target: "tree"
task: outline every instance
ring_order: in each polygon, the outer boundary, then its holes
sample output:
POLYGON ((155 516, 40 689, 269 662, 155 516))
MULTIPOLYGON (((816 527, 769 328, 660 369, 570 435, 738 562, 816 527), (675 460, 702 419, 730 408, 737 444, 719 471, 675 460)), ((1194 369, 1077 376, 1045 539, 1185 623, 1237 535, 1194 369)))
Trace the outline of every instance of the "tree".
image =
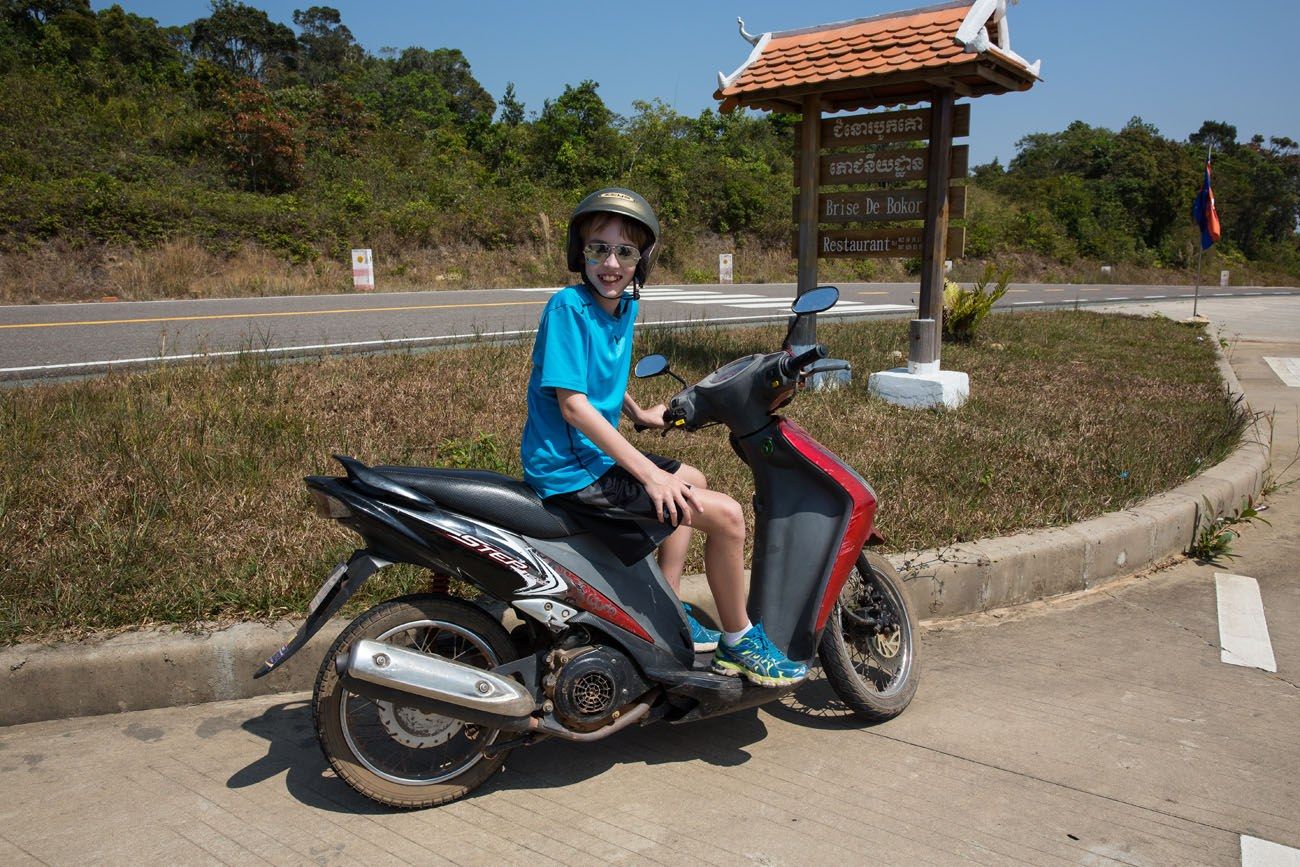
POLYGON ((291 29, 282 24, 272 22, 264 12, 234 0, 212 0, 210 16, 192 22, 190 50, 198 58, 210 60, 235 75, 264 83, 286 70, 293 69, 296 63, 297 42, 291 29))
POLYGON ((579 189, 607 182, 620 174, 620 159, 624 144, 614 124, 616 116, 605 104, 597 92, 599 85, 587 79, 576 87, 566 85, 561 97, 545 102, 541 113, 534 125, 532 164, 540 176, 568 189, 579 189))
POLYGON ((1199 146, 1202 150, 1212 146, 1214 151, 1223 152, 1233 151, 1237 146, 1237 128, 1233 125, 1221 122, 1205 120, 1198 131, 1189 136, 1189 143, 1199 146))
POLYGON ((499 122, 507 126, 517 126, 525 120, 525 104, 517 98, 513 81, 508 83, 499 105, 501 112, 499 122))
POLYGON ((312 6, 305 10, 294 10, 293 22, 301 31, 298 37, 299 53, 299 69, 304 79, 313 86, 338 79, 352 65, 360 61, 364 53, 347 27, 341 23, 341 15, 336 8, 325 6, 312 6))
POLYGON ((131 70, 142 79, 149 80, 164 74, 179 75, 181 58, 165 31, 159 28, 154 20, 124 12, 121 6, 115 4, 99 13, 99 32, 103 54, 107 62, 131 70))
POLYGON ((460 124, 489 123, 496 110, 496 104, 490 95, 473 76, 468 61, 460 50, 443 48, 432 51, 421 48, 408 48, 401 52, 394 66, 394 78, 423 75, 435 82, 446 95, 448 107, 460 124))
POLYGON ((228 171, 248 189, 257 192, 283 192, 294 188, 300 183, 303 164, 303 146, 297 135, 292 115, 276 108, 260 83, 252 78, 242 80, 235 89, 224 93, 222 99, 226 114, 218 129, 218 136, 226 155, 228 171))

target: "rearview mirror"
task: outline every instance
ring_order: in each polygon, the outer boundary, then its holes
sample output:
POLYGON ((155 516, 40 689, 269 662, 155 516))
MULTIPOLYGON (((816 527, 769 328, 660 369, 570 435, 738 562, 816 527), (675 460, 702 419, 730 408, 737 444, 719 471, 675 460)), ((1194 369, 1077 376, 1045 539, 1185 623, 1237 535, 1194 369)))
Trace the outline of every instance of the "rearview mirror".
POLYGON ((661 354, 653 354, 644 357, 637 362, 634 368, 634 375, 638 378, 651 378, 662 374, 668 371, 669 363, 665 356, 661 354))
POLYGON ((819 313, 829 309, 837 303, 839 296, 839 288, 832 286, 819 286, 808 291, 796 298, 791 307, 793 313, 800 315, 819 313))

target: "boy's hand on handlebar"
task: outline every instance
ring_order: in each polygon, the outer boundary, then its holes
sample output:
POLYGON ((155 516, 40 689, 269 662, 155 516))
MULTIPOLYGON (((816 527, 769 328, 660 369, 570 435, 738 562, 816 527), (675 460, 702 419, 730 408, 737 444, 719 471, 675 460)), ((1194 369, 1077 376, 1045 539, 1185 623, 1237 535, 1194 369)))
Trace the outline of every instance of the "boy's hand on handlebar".
POLYGON ((634 419, 633 429, 639 432, 650 429, 662 429, 666 430, 667 426, 664 420, 664 415, 667 405, 662 403, 648 409, 643 409, 634 419))

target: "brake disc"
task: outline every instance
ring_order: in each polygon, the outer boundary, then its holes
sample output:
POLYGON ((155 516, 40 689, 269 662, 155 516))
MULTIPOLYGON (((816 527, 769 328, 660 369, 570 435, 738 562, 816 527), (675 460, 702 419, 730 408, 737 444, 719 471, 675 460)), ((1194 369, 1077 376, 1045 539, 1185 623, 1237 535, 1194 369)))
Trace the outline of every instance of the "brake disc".
POLYGON ((464 726, 462 722, 446 716, 423 712, 407 705, 396 705, 390 701, 377 700, 376 704, 378 717, 388 734, 404 746, 417 749, 431 748, 447 742, 464 726))
POLYGON ((890 632, 880 631, 872 638, 873 649, 882 659, 892 659, 897 656, 900 651, 902 642, 902 630, 895 626, 890 632))

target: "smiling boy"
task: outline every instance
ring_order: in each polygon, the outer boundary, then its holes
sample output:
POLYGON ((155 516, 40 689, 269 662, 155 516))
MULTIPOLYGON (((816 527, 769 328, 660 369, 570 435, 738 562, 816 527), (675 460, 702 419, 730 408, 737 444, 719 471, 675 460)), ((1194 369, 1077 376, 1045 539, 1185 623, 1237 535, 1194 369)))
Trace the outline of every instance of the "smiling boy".
POLYGON ((526 478, 539 495, 571 512, 631 565, 658 547, 661 571, 673 590, 678 592, 692 527, 705 533, 705 573, 718 610, 722 634, 705 628, 687 613, 696 651, 716 650, 712 668, 721 674, 744 676, 767 687, 788 684, 807 676, 806 666, 789 661, 747 617, 742 557, 746 530, 742 509, 732 497, 709 489, 702 472, 679 461, 640 451, 617 431, 620 413, 638 424, 663 429, 665 404, 644 410, 627 391, 639 290, 648 275, 659 240, 659 222, 646 200, 630 190, 609 187, 586 196, 571 215, 568 230, 568 265, 583 281, 554 294, 542 312, 533 353, 528 393, 528 416, 520 449, 526 478))

